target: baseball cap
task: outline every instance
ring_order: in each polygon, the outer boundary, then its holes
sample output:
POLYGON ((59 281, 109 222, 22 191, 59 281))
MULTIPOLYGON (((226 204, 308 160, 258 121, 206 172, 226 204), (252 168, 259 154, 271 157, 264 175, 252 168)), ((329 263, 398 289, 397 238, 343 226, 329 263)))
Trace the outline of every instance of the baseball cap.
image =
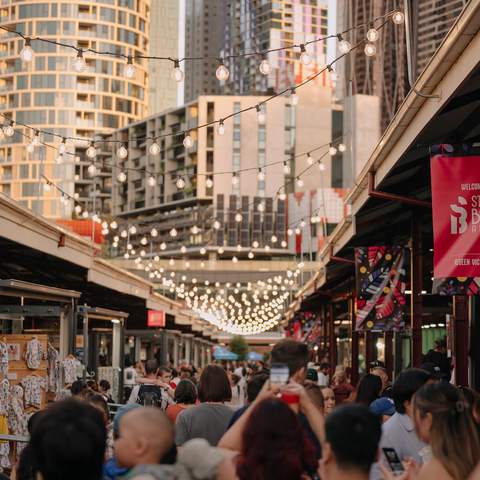
POLYGON ((392 399, 385 397, 381 397, 371 403, 369 408, 372 413, 379 415, 385 415, 392 416, 396 412, 394 403, 392 399))
POLYGON ((443 376, 440 368, 435 363, 431 362, 427 362, 422 364, 420 368, 427 371, 434 379, 441 379, 443 376))

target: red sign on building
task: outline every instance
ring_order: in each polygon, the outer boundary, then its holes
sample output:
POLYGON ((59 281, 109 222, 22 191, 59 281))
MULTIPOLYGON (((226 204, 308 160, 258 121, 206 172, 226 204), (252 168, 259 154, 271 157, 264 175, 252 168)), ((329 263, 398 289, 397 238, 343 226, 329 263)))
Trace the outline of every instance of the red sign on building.
POLYGON ((434 277, 480 277, 480 156, 451 156, 440 154, 431 157, 432 200, 434 239, 434 277))
POLYGON ((159 328, 165 327, 166 320, 165 313, 164 311, 154 310, 148 310, 147 325, 148 327, 152 327, 159 328))

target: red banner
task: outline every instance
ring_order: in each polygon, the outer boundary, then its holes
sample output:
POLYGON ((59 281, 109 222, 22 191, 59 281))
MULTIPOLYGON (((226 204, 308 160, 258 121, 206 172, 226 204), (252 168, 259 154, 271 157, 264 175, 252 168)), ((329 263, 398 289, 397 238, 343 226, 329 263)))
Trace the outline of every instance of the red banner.
POLYGON ((160 328, 165 327, 165 312, 163 311, 152 310, 148 310, 147 325, 149 327, 153 327, 160 328))
POLYGON ((434 246, 434 277, 480 277, 480 156, 450 156, 446 154, 438 154, 431 157, 432 206, 433 210, 434 246))

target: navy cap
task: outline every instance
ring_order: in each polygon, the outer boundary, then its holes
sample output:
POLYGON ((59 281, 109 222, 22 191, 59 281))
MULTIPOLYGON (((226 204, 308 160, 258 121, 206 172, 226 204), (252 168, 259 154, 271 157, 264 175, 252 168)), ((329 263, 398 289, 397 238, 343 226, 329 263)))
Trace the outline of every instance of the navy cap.
POLYGON ((371 412, 380 415, 385 415, 392 416, 396 412, 394 403, 392 399, 385 397, 381 397, 371 403, 369 408, 371 412))

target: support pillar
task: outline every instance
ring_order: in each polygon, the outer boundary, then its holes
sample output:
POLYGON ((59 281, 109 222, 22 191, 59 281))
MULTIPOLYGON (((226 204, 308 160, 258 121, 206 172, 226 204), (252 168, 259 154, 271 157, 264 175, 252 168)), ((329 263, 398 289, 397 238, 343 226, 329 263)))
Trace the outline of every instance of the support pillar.
POLYGON ((333 370, 335 369, 337 362, 337 349, 336 344, 335 329, 333 311, 333 305, 329 303, 328 310, 328 316, 329 338, 329 354, 330 364, 333 370))
POLYGON ((352 342, 351 347, 351 381, 352 385, 357 385, 359 378, 359 335, 355 328, 356 324, 355 309, 354 310, 355 303, 355 299, 353 296, 349 301, 349 306, 351 322, 351 332, 352 330, 351 339, 352 342))
POLYGON ((185 359, 190 365, 192 362, 192 349, 193 335, 191 334, 185 334, 184 336, 185 350, 185 359))
POLYGON ((469 372, 468 345, 469 335, 468 312, 468 297, 459 295, 454 297, 454 355, 455 377, 455 384, 467 386, 469 382, 469 372))
POLYGON ((174 367, 176 367, 178 366, 179 358, 179 337, 176 335, 174 335, 173 338, 173 343, 174 341, 173 348, 173 357, 172 362, 174 367))
POLYGON ((389 376, 389 379, 392 380, 393 376, 394 365, 393 358, 393 331, 388 331, 384 333, 384 340, 385 348, 384 352, 385 358, 385 367, 389 376))
POLYGON ((412 367, 420 367, 422 360, 422 315, 423 311, 421 294, 423 282, 422 245, 422 220, 419 212, 413 210, 412 214, 411 229, 411 320, 412 342, 412 354, 411 363, 412 367))
POLYGON ((168 363, 168 335, 166 331, 162 332, 161 342, 160 357, 160 361, 161 365, 167 365, 168 363))
POLYGON ((197 368, 198 368, 202 365, 200 365, 199 350, 198 340, 195 339, 193 343, 193 365, 197 368))
POLYGON ((370 369, 370 365, 375 359, 375 349, 376 347, 375 342, 375 338, 374 333, 370 331, 366 331, 365 334, 365 343, 366 359, 365 357, 366 365, 366 373, 369 373, 370 369))
POLYGON ((59 350, 60 360, 65 359, 67 355, 75 353, 75 341, 76 335, 74 321, 75 315, 74 311, 74 307, 69 305, 62 310, 60 316, 60 333, 59 350))
POLYGON ((212 362, 212 345, 208 344, 210 345, 207 345, 206 354, 207 352, 207 364, 211 364, 212 362))
POLYGON ((141 360, 141 346, 142 342, 141 337, 135 337, 134 342, 135 340, 134 353, 135 351, 134 358, 135 363, 141 360))

